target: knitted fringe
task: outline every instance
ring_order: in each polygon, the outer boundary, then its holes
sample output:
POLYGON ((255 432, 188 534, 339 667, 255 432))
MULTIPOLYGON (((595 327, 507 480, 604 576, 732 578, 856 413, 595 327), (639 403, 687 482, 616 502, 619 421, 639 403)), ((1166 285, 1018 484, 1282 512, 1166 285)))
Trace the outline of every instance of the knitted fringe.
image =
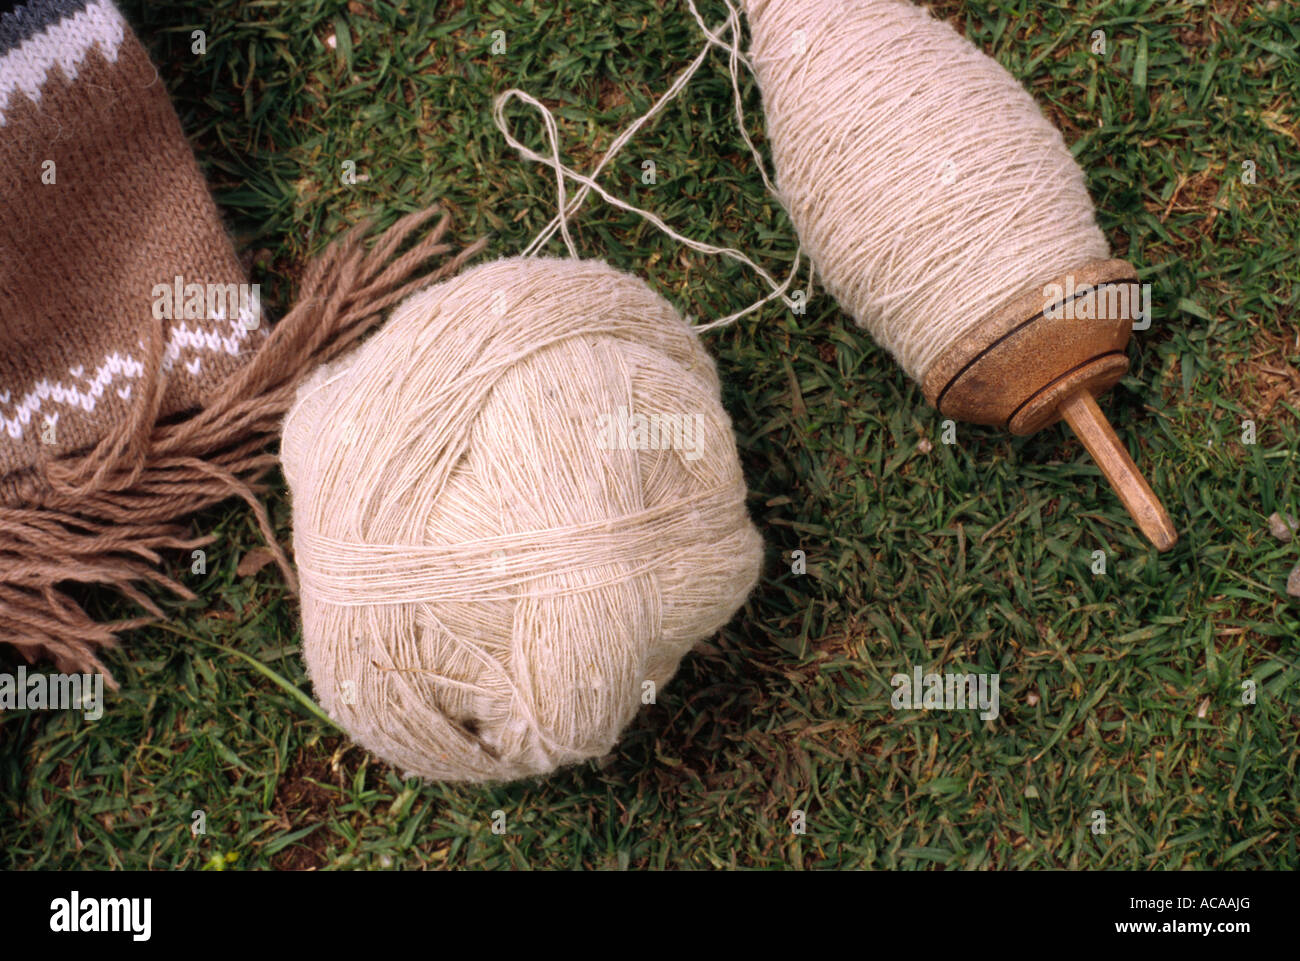
POLYGON ((111 688, 118 686, 97 656, 99 649, 117 645, 117 634, 165 616, 142 588, 149 584, 188 600, 196 595, 160 569, 164 551, 190 551, 211 542, 213 537, 194 537, 180 519, 233 496, 246 501, 289 586, 297 592, 296 577, 258 496, 266 489, 260 482, 278 459, 268 450, 305 374, 340 355, 380 320, 384 311, 415 290, 450 276, 487 244, 484 237, 430 273, 416 275, 429 259, 449 253, 452 247, 442 241, 450 222, 447 214, 407 252, 395 257, 400 247, 440 210, 436 206, 403 217, 367 249, 368 222, 360 224, 308 265, 295 307, 273 327, 253 358, 217 388, 203 408, 179 421, 157 423, 164 385, 164 322, 154 322, 146 362, 146 387, 128 419, 88 453, 45 462, 42 483, 33 484, 32 506, 0 508, 0 639, 15 645, 28 662, 50 658, 61 672, 103 672, 111 688), (66 582, 109 585, 152 615, 100 624, 59 587, 66 582))

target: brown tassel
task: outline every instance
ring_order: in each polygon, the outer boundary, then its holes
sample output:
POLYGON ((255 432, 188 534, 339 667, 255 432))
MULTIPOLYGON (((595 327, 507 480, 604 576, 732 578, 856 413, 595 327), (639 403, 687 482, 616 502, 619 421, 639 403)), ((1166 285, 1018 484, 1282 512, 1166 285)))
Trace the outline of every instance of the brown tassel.
POLYGON ((186 516, 235 495, 249 504, 290 588, 297 592, 296 577, 258 496, 265 490, 260 481, 278 460, 268 449, 293 401, 298 384, 312 369, 339 356, 382 319, 383 312, 413 291, 450 276, 487 245, 483 237, 429 274, 418 273, 428 260, 452 251, 442 240, 450 224, 447 214, 407 252, 395 257, 399 248, 440 210, 437 206, 402 217, 367 250, 368 221, 357 226, 307 266, 296 305, 271 331, 256 355, 215 390, 202 409, 179 421, 157 423, 165 379, 162 367, 165 331, 161 320, 151 328, 146 365, 146 387, 130 416, 88 453, 45 462, 41 478, 32 480, 24 508, 0 507, 0 639, 16 645, 28 662, 47 656, 60 671, 103 672, 111 687, 117 686, 97 655, 98 648, 116 646, 117 634, 165 615, 140 588, 151 583, 187 600, 195 597, 184 585, 160 571, 163 551, 188 551, 211 542, 211 537, 194 537, 180 521, 186 516), (96 622, 58 586, 68 581, 111 586, 153 615, 108 623, 96 622))

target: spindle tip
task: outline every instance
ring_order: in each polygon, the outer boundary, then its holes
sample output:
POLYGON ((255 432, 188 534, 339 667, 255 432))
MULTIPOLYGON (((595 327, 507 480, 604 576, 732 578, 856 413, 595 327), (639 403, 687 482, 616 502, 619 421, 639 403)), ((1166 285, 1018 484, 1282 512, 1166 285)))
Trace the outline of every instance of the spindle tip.
POLYGON ((1137 467, 1099 407, 1090 390, 1082 389, 1067 396, 1058 407, 1059 414, 1070 426, 1092 456, 1147 539, 1160 551, 1170 550, 1177 541, 1177 534, 1169 515, 1137 467))

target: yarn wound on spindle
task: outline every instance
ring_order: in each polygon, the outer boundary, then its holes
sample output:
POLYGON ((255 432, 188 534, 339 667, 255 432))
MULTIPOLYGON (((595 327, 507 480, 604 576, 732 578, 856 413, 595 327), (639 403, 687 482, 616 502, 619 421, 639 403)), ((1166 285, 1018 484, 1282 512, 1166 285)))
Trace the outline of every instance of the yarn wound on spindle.
POLYGON ((348 356, 319 370, 302 388, 285 424, 281 458, 292 495, 294 548, 300 577, 305 659, 319 704, 361 745, 404 771, 442 781, 503 781, 540 774, 608 753, 644 698, 671 678, 686 650, 727 623, 757 581, 763 547, 745 508, 746 488, 714 363, 676 310, 638 278, 593 260, 515 257, 485 264, 405 300, 380 332, 348 356), (660 430, 618 433, 642 414, 660 430))
POLYGON ((751 31, 750 59, 759 82, 778 191, 827 290, 918 383, 944 349, 1011 301, 1079 265, 1110 256, 1080 169, 1060 135, 1025 89, 1003 67, 927 11, 903 0, 747 0, 745 7, 751 31), (982 310, 954 310, 954 298, 982 310))

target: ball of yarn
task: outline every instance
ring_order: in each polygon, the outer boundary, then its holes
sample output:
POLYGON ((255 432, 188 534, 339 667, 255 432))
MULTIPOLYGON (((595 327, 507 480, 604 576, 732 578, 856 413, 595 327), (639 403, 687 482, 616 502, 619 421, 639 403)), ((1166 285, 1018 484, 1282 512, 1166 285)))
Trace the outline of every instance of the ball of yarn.
POLYGON ((1000 65, 925 10, 899 0, 745 0, 752 37, 750 55, 760 85, 778 191, 828 291, 919 382, 941 351, 1010 301, 1091 260, 1109 257, 1081 172, 1059 133, 1020 84, 1000 65))
POLYGON ((282 460, 292 496, 294 548, 300 575, 304 657, 318 702, 356 742, 404 771, 439 780, 501 781, 540 774, 608 753, 644 700, 670 680, 686 650, 727 623, 757 581, 762 544, 745 508, 746 489, 713 361, 675 310, 637 278, 595 261, 513 257, 480 266, 404 300, 381 331, 341 361, 321 369, 302 386, 283 430, 282 460))

